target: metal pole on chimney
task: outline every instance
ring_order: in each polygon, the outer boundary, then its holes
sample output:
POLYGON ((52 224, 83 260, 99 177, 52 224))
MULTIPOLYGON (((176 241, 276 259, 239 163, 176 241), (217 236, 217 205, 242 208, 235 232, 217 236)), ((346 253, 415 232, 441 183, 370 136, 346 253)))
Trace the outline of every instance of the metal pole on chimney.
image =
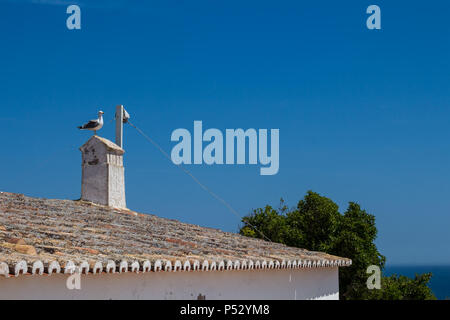
POLYGON ((123 125, 124 109, 123 105, 119 105, 117 106, 116 107, 116 112, 115 116, 116 120, 116 144, 121 148, 123 148, 123 125))
POLYGON ((125 109, 123 105, 117 105, 116 108, 115 118, 116 120, 116 143, 119 147, 123 149, 123 123, 127 123, 130 116, 126 110, 125 109))

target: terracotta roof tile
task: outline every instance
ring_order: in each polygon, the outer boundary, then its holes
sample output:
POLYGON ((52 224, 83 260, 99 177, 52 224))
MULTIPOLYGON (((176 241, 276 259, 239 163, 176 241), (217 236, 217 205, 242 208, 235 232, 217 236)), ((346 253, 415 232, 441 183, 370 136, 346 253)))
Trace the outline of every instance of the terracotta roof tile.
POLYGON ((90 272, 124 270, 125 266, 131 271, 144 271, 150 266, 151 270, 202 269, 231 269, 242 268, 313 267, 343 266, 351 264, 351 260, 334 256, 319 252, 313 252, 222 231, 184 223, 147 214, 142 214, 127 210, 110 208, 80 201, 43 199, 27 197, 23 195, 3 192, 0 195, 0 274, 5 273, 14 274, 40 272, 40 261, 47 273, 58 272, 58 266, 63 273, 68 266, 85 266, 88 262, 90 272))

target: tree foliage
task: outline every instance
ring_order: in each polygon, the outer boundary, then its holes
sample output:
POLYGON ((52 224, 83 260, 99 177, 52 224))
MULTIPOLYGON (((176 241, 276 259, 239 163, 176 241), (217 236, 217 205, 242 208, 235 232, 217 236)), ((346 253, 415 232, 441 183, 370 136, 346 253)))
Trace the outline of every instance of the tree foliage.
POLYGON ((250 216, 244 217, 242 221, 246 224, 241 228, 240 233, 246 236, 258 238, 262 238, 266 237, 274 242, 278 242, 283 243, 285 236, 286 226, 286 222, 283 216, 279 214, 277 210, 273 209, 271 206, 267 206, 264 208, 254 209, 254 214, 250 216))
POLYGON ((241 235, 265 239, 314 251, 323 251, 327 253, 352 259, 352 266, 340 269, 339 278, 341 297, 347 299, 434 299, 433 294, 427 285, 432 274, 416 275, 416 279, 411 279, 404 276, 383 277, 381 281, 383 287, 379 290, 368 290, 366 284, 368 276, 366 272, 368 266, 376 265, 383 269, 385 265, 386 259, 378 250, 374 242, 377 236, 377 229, 375 223, 375 217, 364 210, 355 202, 350 202, 346 211, 341 214, 337 205, 330 199, 309 190, 304 198, 299 201, 296 208, 289 209, 281 199, 280 209, 275 209, 270 206, 254 210, 251 214, 243 218, 243 225, 240 231, 241 235))
POLYGON ((388 300, 435 300, 436 298, 427 284, 430 280, 432 276, 431 272, 424 274, 416 274, 414 279, 412 279, 402 275, 394 275, 387 277, 382 277, 381 282, 381 290, 368 290, 362 291, 362 298, 365 299, 388 300))

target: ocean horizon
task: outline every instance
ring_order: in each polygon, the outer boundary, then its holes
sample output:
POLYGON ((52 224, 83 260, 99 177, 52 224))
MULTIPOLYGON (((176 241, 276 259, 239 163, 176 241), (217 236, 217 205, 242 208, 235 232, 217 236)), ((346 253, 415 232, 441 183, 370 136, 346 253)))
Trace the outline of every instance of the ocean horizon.
POLYGON ((400 275, 404 275, 414 279, 415 274, 432 273, 433 275, 429 283, 429 286, 437 298, 437 299, 441 300, 450 299, 450 265, 387 265, 383 271, 383 275, 388 276, 395 274, 400 275))

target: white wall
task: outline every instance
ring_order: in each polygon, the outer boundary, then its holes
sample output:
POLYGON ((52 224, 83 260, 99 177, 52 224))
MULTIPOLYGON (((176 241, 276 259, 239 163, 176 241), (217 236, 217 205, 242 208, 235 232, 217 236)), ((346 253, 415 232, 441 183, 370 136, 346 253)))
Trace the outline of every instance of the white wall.
POLYGON ((90 275, 81 275, 81 290, 67 290, 66 285, 67 275, 62 274, 35 276, 27 275, 16 278, 12 277, 8 278, 0 277, 0 299, 197 299, 199 294, 204 295, 206 300, 217 299, 338 299, 338 267, 332 268, 300 269, 252 270, 228 271, 190 272, 162 272, 90 275))

